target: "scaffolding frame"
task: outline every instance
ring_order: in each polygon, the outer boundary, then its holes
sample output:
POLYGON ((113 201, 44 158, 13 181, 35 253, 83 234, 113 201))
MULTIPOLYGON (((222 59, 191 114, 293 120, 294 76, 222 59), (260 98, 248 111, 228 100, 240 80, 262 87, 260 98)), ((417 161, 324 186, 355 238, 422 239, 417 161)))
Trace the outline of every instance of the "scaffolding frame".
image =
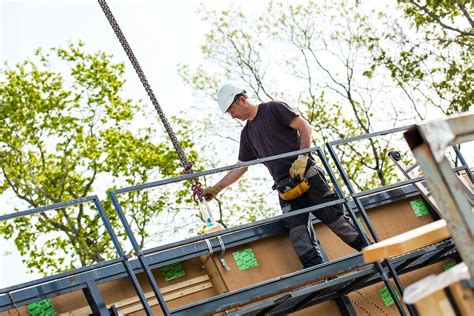
MULTIPOLYGON (((150 307, 146 298, 126 255, 123 250, 105 211, 97 196, 93 195, 88 197, 81 198, 65 202, 56 203, 51 205, 8 214, 0 216, 0 221, 4 221, 49 211, 59 211, 72 206, 92 202, 99 214, 112 241, 118 256, 118 258, 67 272, 61 274, 40 279, 41 283, 48 283, 53 281, 60 280, 65 277, 70 278, 75 278, 82 273, 88 271, 92 271, 100 267, 107 267, 117 263, 122 265, 136 292, 145 310, 151 311, 150 307)), ((96 283, 89 280, 82 280, 76 283, 76 289, 82 289, 85 296, 95 316, 96 315, 111 315, 107 309, 96 283)), ((0 306, 4 305, 4 300, 8 299, 13 308, 16 307, 16 300, 11 293, 13 287, 0 290, 0 306)), ((37 282, 28 282, 22 285, 22 287, 37 295, 43 294, 38 287, 30 288, 37 282)))
MULTIPOLYGON (((64 273, 0 290, 0 311, 14 308, 15 301, 24 305, 40 298, 52 297, 79 289, 86 284, 92 286, 97 283, 126 276, 136 281, 136 273, 144 272, 150 282, 164 315, 179 314, 183 311, 199 311, 200 302, 170 311, 167 307, 155 279, 151 273, 151 269, 207 254, 209 250, 206 240, 214 252, 221 251, 222 247, 218 240, 219 236, 227 248, 264 238, 283 232, 285 228, 282 222, 284 218, 306 213, 325 207, 338 204, 343 204, 360 232, 362 229, 355 217, 355 212, 360 212, 370 232, 376 233, 366 213, 366 208, 372 204, 377 205, 391 199, 390 193, 395 192, 401 197, 418 194, 411 184, 422 181, 423 177, 397 183, 364 192, 356 192, 350 185, 347 175, 335 153, 334 146, 347 142, 403 131, 409 127, 405 127, 354 137, 350 139, 326 143, 327 149, 351 194, 346 198, 320 146, 205 171, 120 189, 109 192, 111 200, 137 256, 137 260, 130 260, 125 256, 100 202, 96 196, 60 203, 47 207, 0 216, 0 221, 15 216, 23 216, 78 203, 93 200, 109 232, 119 254, 119 258, 103 262, 64 273), (236 227, 149 249, 140 249, 118 199, 119 194, 146 189, 248 166, 282 158, 311 152, 315 152, 325 168, 338 195, 337 200, 236 227), (75 282, 70 282, 70 275, 76 275, 75 282), (382 193, 380 198, 375 197, 378 193, 382 193), (262 233, 262 227, 266 228, 262 233)), ((375 272, 370 275, 356 276, 346 284, 344 279, 337 281, 330 280, 328 284, 344 285, 334 294, 323 296, 327 299, 336 298, 342 314, 354 315, 354 309, 345 295, 355 289, 365 286, 369 280, 382 280, 386 285, 401 314, 405 314, 403 306, 388 279, 393 278, 400 292, 404 291, 397 273, 404 273, 419 257, 411 256, 396 266, 392 260, 371 264, 375 272)), ((356 255, 332 261, 311 269, 297 272, 296 275, 301 276, 308 281, 317 275, 321 276, 326 272, 331 275, 341 270, 346 271, 349 265, 362 259, 356 255)), ((434 262, 447 256, 451 258, 457 255, 453 245, 438 249, 428 248, 420 250, 417 254, 429 249, 436 253, 425 262, 434 262)), ((135 289, 147 314, 153 314, 138 282, 134 283, 135 289)), ((89 291, 97 306, 102 306, 103 300, 99 291, 89 291)), ((282 298, 265 307, 268 311, 297 296, 291 296, 286 299, 282 298)), ((209 307, 213 301, 222 303, 228 293, 205 300, 209 307)), ((455 170, 465 169, 470 171, 460 151, 455 151, 463 165, 455 170)), ((304 304, 298 300, 297 305, 301 308, 313 305, 317 300, 307 300, 304 304)), ((282 281, 282 285, 287 286, 291 285, 293 272, 286 283, 282 281)), ((408 306, 409 313, 414 313, 413 307, 408 306)), ((266 291, 271 291, 271 287, 262 287, 266 291)), ((247 288, 254 289, 261 285, 255 285, 247 288)), ((99 312, 107 311, 103 308, 99 312)), ((319 293, 317 298, 321 301, 319 293)))
MULTIPOLYGON (((350 196, 355 203, 360 213, 362 218, 375 242, 379 242, 380 240, 370 220, 364 207, 360 201, 361 197, 367 196, 377 192, 381 192, 407 184, 413 184, 416 186, 418 182, 422 181, 425 177, 419 177, 403 181, 398 183, 386 185, 378 188, 361 192, 357 192, 354 188, 346 171, 343 167, 335 148, 340 145, 347 144, 353 142, 387 135, 396 133, 405 132, 414 126, 411 125, 357 136, 346 139, 337 140, 326 143, 326 147, 348 191, 350 196)), ((399 277, 390 261, 386 259, 380 262, 377 262, 379 271, 384 275, 384 266, 389 272, 383 280, 401 315, 406 315, 401 302, 397 297, 396 293, 392 286, 388 280, 388 276, 391 275, 399 292, 402 294, 404 289, 399 277)), ((454 171, 464 170, 469 174, 471 171, 464 158, 459 150, 454 150, 460 161, 462 166, 454 171)), ((411 304, 405 304, 408 310, 411 315, 416 315, 416 310, 411 304)), ((354 218, 354 223, 361 232, 360 225, 354 218)), ((341 188, 336 186, 338 193, 342 194, 341 188)), ((367 245, 370 241, 364 235, 367 245)), ((431 213, 436 219, 439 215, 431 213)))
MULTIPOLYGON (((473 208, 470 202, 473 192, 472 188, 467 188, 471 192, 466 192, 466 186, 453 172, 445 153, 447 148, 453 145, 474 140, 474 114, 465 113, 440 120, 416 125, 404 133, 406 139, 421 168, 434 197, 439 205, 439 211, 445 219, 460 253, 468 268, 471 276, 474 276, 474 253, 471 248, 474 243, 474 217, 473 208)), ((471 170, 466 170, 472 182, 472 175, 471 170)))

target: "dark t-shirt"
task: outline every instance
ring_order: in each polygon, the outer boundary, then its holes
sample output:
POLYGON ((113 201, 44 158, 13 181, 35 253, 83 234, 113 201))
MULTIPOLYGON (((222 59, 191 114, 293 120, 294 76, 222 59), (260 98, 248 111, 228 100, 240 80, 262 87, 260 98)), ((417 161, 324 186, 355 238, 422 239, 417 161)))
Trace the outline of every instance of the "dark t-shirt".
MULTIPOLYGON (((284 102, 274 101, 259 104, 256 116, 253 121, 248 120, 241 133, 239 155, 239 161, 248 161, 293 151, 300 149, 299 135, 297 131, 289 126, 290 122, 299 115, 284 102)), ((275 181, 289 175, 289 170, 296 157, 288 157, 282 159, 264 163, 275 181)))

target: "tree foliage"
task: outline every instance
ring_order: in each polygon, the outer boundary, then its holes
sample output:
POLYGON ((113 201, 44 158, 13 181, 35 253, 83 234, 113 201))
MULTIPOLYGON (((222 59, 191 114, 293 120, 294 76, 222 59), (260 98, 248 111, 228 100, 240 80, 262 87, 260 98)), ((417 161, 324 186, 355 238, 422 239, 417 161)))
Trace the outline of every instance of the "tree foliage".
MULTIPOLYGON (((101 52, 91 54, 84 51, 83 44, 71 44, 66 48, 54 48, 45 52, 37 49, 33 60, 27 60, 12 67, 6 64, 0 73, 0 158, 1 164, 0 193, 10 190, 29 207, 38 207, 91 195, 99 190, 104 191, 120 186, 144 183, 159 177, 178 176, 181 170, 178 157, 168 140, 157 136, 158 131, 150 127, 132 131, 131 125, 134 121, 142 120, 145 114, 143 104, 123 97, 123 81, 124 64, 113 62, 111 56, 101 52)), ((45 274, 62 271, 94 263, 115 256, 114 249, 97 212, 93 205, 83 204, 77 207, 42 213, 0 223, 0 232, 6 239, 13 238, 17 247, 29 269, 45 274)), ((158 197, 151 192, 142 191, 121 197, 124 209, 139 237, 139 242, 143 246, 147 237, 156 233, 150 226, 154 217, 165 209, 173 208, 177 200, 187 200, 188 191, 181 186, 158 197)), ((193 145, 189 137, 189 131, 181 129, 182 144, 192 160, 196 160, 196 153, 190 149, 193 145)), ((119 227, 117 217, 108 200, 103 202, 114 227, 119 227)))
POLYGON ((386 67, 389 71, 391 76, 403 92, 419 119, 425 119, 432 109, 439 111, 446 115, 468 111, 473 104, 474 66, 473 54, 474 44, 474 24, 473 19, 474 5, 472 1, 459 0, 455 1, 428 1, 408 0, 399 2, 406 18, 399 21, 392 19, 391 26, 382 37, 384 41, 374 48, 375 64, 386 67))
MULTIPOLYGON (((219 84, 229 81, 241 82, 258 101, 280 99, 297 108, 314 128, 315 143, 321 145, 329 140, 345 138, 374 131, 381 125, 385 128, 397 125, 397 110, 391 107, 390 97, 387 92, 384 76, 374 68, 369 46, 378 33, 373 23, 380 17, 374 13, 369 15, 356 5, 344 2, 335 3, 312 1, 296 4, 270 1, 266 10, 249 17, 244 11, 234 7, 221 11, 202 10, 203 19, 211 26, 201 52, 207 63, 194 69, 186 65, 181 65, 180 72, 184 80, 200 93, 214 99, 219 84)), ((350 172, 351 179, 361 189, 387 184, 394 179, 391 172, 393 168, 388 162, 389 141, 370 139, 367 144, 353 144, 340 147, 342 160, 350 172)), ((238 133, 234 127, 233 133, 224 136, 236 140, 238 133)), ((221 128, 216 127, 217 134, 222 135, 221 128)))

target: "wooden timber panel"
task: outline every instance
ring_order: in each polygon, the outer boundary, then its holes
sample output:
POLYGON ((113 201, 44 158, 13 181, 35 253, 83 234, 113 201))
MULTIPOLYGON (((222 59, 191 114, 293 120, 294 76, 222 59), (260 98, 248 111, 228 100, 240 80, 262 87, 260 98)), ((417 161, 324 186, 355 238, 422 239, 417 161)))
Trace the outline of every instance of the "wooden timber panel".
MULTIPOLYGON (((116 280, 99 285, 99 289, 104 299, 106 305, 111 305, 115 303, 123 301, 137 296, 131 282, 126 278, 122 279, 116 280)), ((206 271, 201 270, 201 264, 199 258, 194 258, 181 263, 186 273, 185 275, 167 282, 160 274, 159 269, 155 269, 153 273, 160 288, 169 287, 178 283, 202 276, 207 276, 206 271)), ((58 313, 66 313, 73 310, 77 310, 88 305, 84 296, 81 291, 62 295, 52 299, 58 313)), ((207 288, 167 301, 167 306, 171 309, 214 296, 218 294, 214 287, 207 288)), ((137 276, 144 292, 152 291, 151 287, 144 274, 140 272, 137 276)), ((155 315, 162 315, 159 305, 155 304, 152 308, 155 315)), ((144 315, 144 312, 140 311, 138 312, 130 313, 130 315, 144 315)), ((84 314, 84 310, 80 310, 75 314, 79 315, 84 314)))
POLYGON ((226 250, 224 257, 231 271, 225 270, 219 259, 219 254, 214 255, 209 264, 213 265, 220 275, 227 289, 231 291, 256 283, 274 278, 300 270, 302 266, 292 247, 291 243, 287 234, 284 234, 256 241, 249 244, 231 248, 226 250), (259 266, 244 270, 239 270, 236 262, 233 256, 233 252, 245 250, 249 248, 252 249, 259 266))
MULTIPOLYGON (((267 280, 302 269, 301 265, 292 246, 287 233, 254 242, 249 244, 227 249, 224 258, 231 269, 230 271, 225 270, 219 260, 219 254, 214 255, 212 259, 213 272, 219 274, 227 290, 232 291, 259 282, 267 280), (241 251, 251 247, 260 266, 243 271, 239 270, 232 255, 236 251, 241 251)), ((368 214, 381 240, 391 237, 426 224, 432 222, 431 216, 416 217, 409 202, 417 198, 403 200, 369 210, 368 214)), ((319 223, 314 226, 317 235, 329 259, 333 260, 357 252, 348 246, 324 224, 319 223)))
MULTIPOLYGON (((419 199, 422 197, 414 197, 414 198, 402 200, 367 210, 368 215, 380 240, 383 240, 432 222, 433 218, 429 215, 417 217, 411 207, 410 201, 419 199)), ((333 260, 356 252, 357 251, 348 246, 325 225, 321 223, 315 225, 316 233, 329 259, 333 260)), ((367 236, 371 235, 364 222, 364 226, 367 236)), ((360 218, 360 213, 356 215, 360 218)))

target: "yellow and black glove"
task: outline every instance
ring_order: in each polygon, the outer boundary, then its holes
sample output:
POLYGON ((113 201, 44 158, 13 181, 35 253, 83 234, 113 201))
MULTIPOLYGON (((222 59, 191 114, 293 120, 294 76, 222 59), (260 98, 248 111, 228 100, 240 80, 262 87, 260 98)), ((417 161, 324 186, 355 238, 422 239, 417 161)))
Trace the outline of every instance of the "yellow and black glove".
POLYGON ((216 197, 222 190, 222 189, 220 186, 216 185, 214 186, 212 186, 205 188, 201 194, 201 197, 205 199, 207 201, 209 201, 216 197))
POLYGON ((290 177, 295 179, 298 175, 300 179, 303 179, 305 175, 306 168, 308 161, 308 156, 304 155, 299 155, 297 159, 293 162, 289 171, 290 177))

